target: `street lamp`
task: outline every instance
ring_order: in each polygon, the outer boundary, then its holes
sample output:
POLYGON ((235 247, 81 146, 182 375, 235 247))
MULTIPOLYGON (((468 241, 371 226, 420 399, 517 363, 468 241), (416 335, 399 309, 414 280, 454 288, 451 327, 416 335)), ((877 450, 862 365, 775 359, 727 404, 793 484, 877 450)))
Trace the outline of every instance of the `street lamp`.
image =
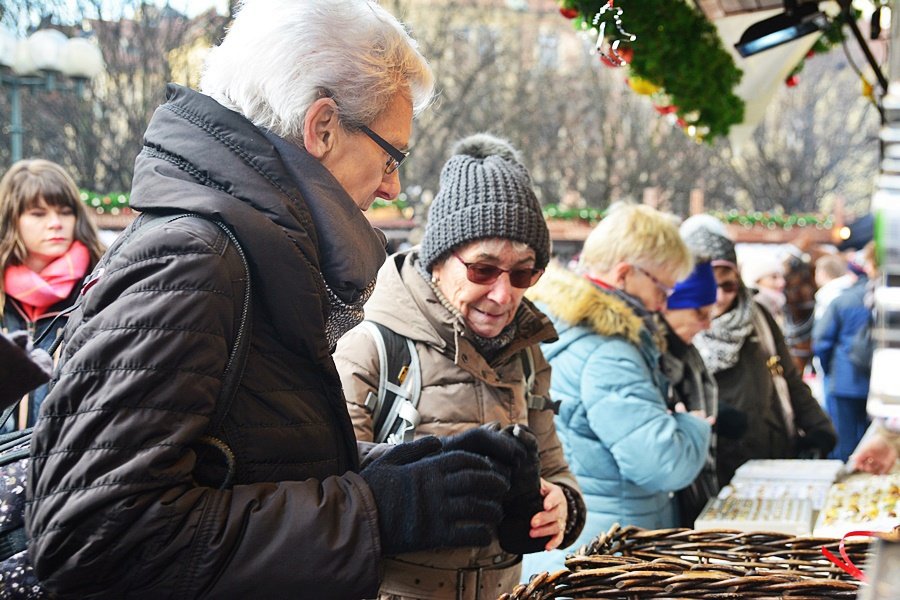
POLYGON ((20 91, 24 87, 51 92, 57 89, 73 90, 80 95, 83 91, 85 82, 99 74, 103 69, 103 61, 99 48, 85 38, 69 38, 60 31, 52 29, 40 29, 24 39, 16 37, 7 31, 0 30, 0 84, 9 88, 10 112, 11 161, 14 163, 22 158, 22 145, 23 129, 22 125, 20 91), (57 79, 60 75, 71 79, 71 85, 63 81, 61 88, 57 79))

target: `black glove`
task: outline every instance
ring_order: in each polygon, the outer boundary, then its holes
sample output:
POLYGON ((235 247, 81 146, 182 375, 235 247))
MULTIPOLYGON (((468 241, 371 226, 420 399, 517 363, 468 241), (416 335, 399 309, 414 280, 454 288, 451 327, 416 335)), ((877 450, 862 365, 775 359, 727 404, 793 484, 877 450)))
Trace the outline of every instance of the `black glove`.
POLYGON ((540 492, 540 460, 537 440, 531 431, 523 425, 512 425, 505 428, 502 433, 522 446, 525 451, 521 461, 516 465, 510 478, 511 486, 503 501, 504 516, 498 527, 499 543, 505 551, 515 554, 525 554, 542 551, 552 536, 533 538, 529 536, 532 517, 537 513, 543 511, 543 497, 540 492))
POLYGON ((820 459, 825 458, 834 447, 837 441, 834 435, 828 431, 820 430, 813 430, 798 438, 798 458, 803 459, 820 459))
POLYGON ((390 555, 441 547, 487 546, 491 542, 496 525, 502 517, 502 499, 509 487, 508 479, 492 471, 491 463, 484 457, 460 450, 441 451, 442 443, 438 438, 430 436, 408 443, 399 445, 368 465, 360 474, 372 490, 378 510, 383 553, 390 555))
POLYGON ((41 349, 33 349, 27 331, 19 331, 8 335, 0 334, 0 409, 4 409, 12 405, 26 394, 49 380, 52 369, 52 359, 48 353, 41 349))
POLYGON ((715 429, 717 436, 732 439, 739 439, 745 434, 748 428, 748 419, 746 413, 737 409, 724 405, 720 405, 716 419, 715 429))
POLYGON ((474 453, 483 456, 489 460, 497 472, 509 479, 514 469, 525 459, 526 449, 520 442, 510 435, 499 431, 499 424, 493 423, 477 427, 443 439, 444 451, 457 450, 474 453))

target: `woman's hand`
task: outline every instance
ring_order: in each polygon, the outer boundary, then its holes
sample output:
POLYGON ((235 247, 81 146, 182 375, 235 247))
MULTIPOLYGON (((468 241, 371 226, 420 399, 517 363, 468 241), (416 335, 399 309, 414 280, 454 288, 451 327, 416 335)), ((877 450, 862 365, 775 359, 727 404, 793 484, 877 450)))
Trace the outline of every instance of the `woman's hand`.
POLYGON ((674 413, 688 413, 702 420, 705 420, 710 426, 714 426, 716 422, 716 416, 708 416, 704 410, 700 409, 689 411, 687 409, 683 402, 677 402, 674 407, 674 413))
POLYGON ((565 495, 561 487, 542 478, 540 492, 544 499, 543 504, 544 510, 534 515, 531 520, 531 528, 529 536, 533 538, 552 536, 546 545, 545 550, 553 550, 561 544, 564 536, 568 515, 565 495))
POLYGON ((896 447, 887 439, 876 431, 874 434, 865 437, 850 457, 848 461, 855 469, 874 474, 885 474, 891 470, 898 459, 898 452, 896 447))

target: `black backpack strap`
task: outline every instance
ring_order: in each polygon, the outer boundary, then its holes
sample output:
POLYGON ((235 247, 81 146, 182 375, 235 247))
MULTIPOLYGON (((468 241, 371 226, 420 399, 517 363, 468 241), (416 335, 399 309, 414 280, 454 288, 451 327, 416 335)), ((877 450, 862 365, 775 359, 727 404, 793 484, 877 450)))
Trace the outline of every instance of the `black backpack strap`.
MULTIPOLYGON (((227 475, 220 487, 224 489, 230 485, 236 466, 234 455, 226 443, 214 436, 220 432, 237 392, 247 361, 251 335, 251 279, 249 265, 242 247, 233 232, 221 221, 193 213, 142 213, 105 253, 92 272, 85 280, 78 302, 55 318, 68 314, 79 307, 86 292, 103 277, 110 262, 124 247, 162 226, 183 218, 193 217, 212 222, 222 230, 238 252, 246 276, 239 323, 223 376, 223 384, 216 402, 216 407, 205 434, 198 440, 203 444, 217 449, 224 455, 227 467, 227 475)), ((0 425, 10 416, 18 403, 0 413, 0 425)), ((65 337, 61 334, 51 347, 50 354, 54 353, 65 337)))
POLYGON ((379 379, 377 393, 371 392, 366 396, 365 405, 372 413, 374 441, 380 443, 400 443, 412 440, 415 430, 421 419, 417 407, 421 391, 421 370, 414 342, 379 323, 366 320, 361 325, 372 335, 378 353, 379 363, 379 379))
POLYGON ((251 308, 251 276, 248 262, 243 249, 234 233, 223 222, 195 214, 187 213, 168 220, 167 223, 178 218, 195 217, 210 221, 219 227, 229 239, 237 251, 240 258, 245 276, 245 283, 238 329, 235 336, 223 376, 223 383, 205 435, 199 438, 198 442, 221 452, 226 462, 226 476, 218 488, 223 489, 230 487, 236 471, 236 460, 233 452, 226 442, 215 436, 219 434, 236 396, 246 365, 249 352, 252 329, 251 308))

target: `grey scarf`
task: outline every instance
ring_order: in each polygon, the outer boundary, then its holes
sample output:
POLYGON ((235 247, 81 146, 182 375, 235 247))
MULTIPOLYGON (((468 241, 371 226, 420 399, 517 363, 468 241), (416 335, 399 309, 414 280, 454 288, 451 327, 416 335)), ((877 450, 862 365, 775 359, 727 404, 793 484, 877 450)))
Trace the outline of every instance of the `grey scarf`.
POLYGON ((341 336, 364 319, 363 306, 374 290, 377 273, 385 258, 385 238, 382 232, 372 227, 353 200, 336 179, 302 148, 266 130, 265 135, 281 155, 284 166, 306 203, 316 230, 321 272, 326 283, 327 299, 330 309, 325 325, 328 344, 333 348, 341 336))
POLYGON ((753 330, 751 307, 753 301, 747 291, 743 290, 739 293, 736 305, 733 309, 722 315, 713 319, 710 329, 699 333, 693 340, 693 344, 699 352, 709 372, 714 374, 732 367, 737 363, 740 351, 746 340, 753 330))

